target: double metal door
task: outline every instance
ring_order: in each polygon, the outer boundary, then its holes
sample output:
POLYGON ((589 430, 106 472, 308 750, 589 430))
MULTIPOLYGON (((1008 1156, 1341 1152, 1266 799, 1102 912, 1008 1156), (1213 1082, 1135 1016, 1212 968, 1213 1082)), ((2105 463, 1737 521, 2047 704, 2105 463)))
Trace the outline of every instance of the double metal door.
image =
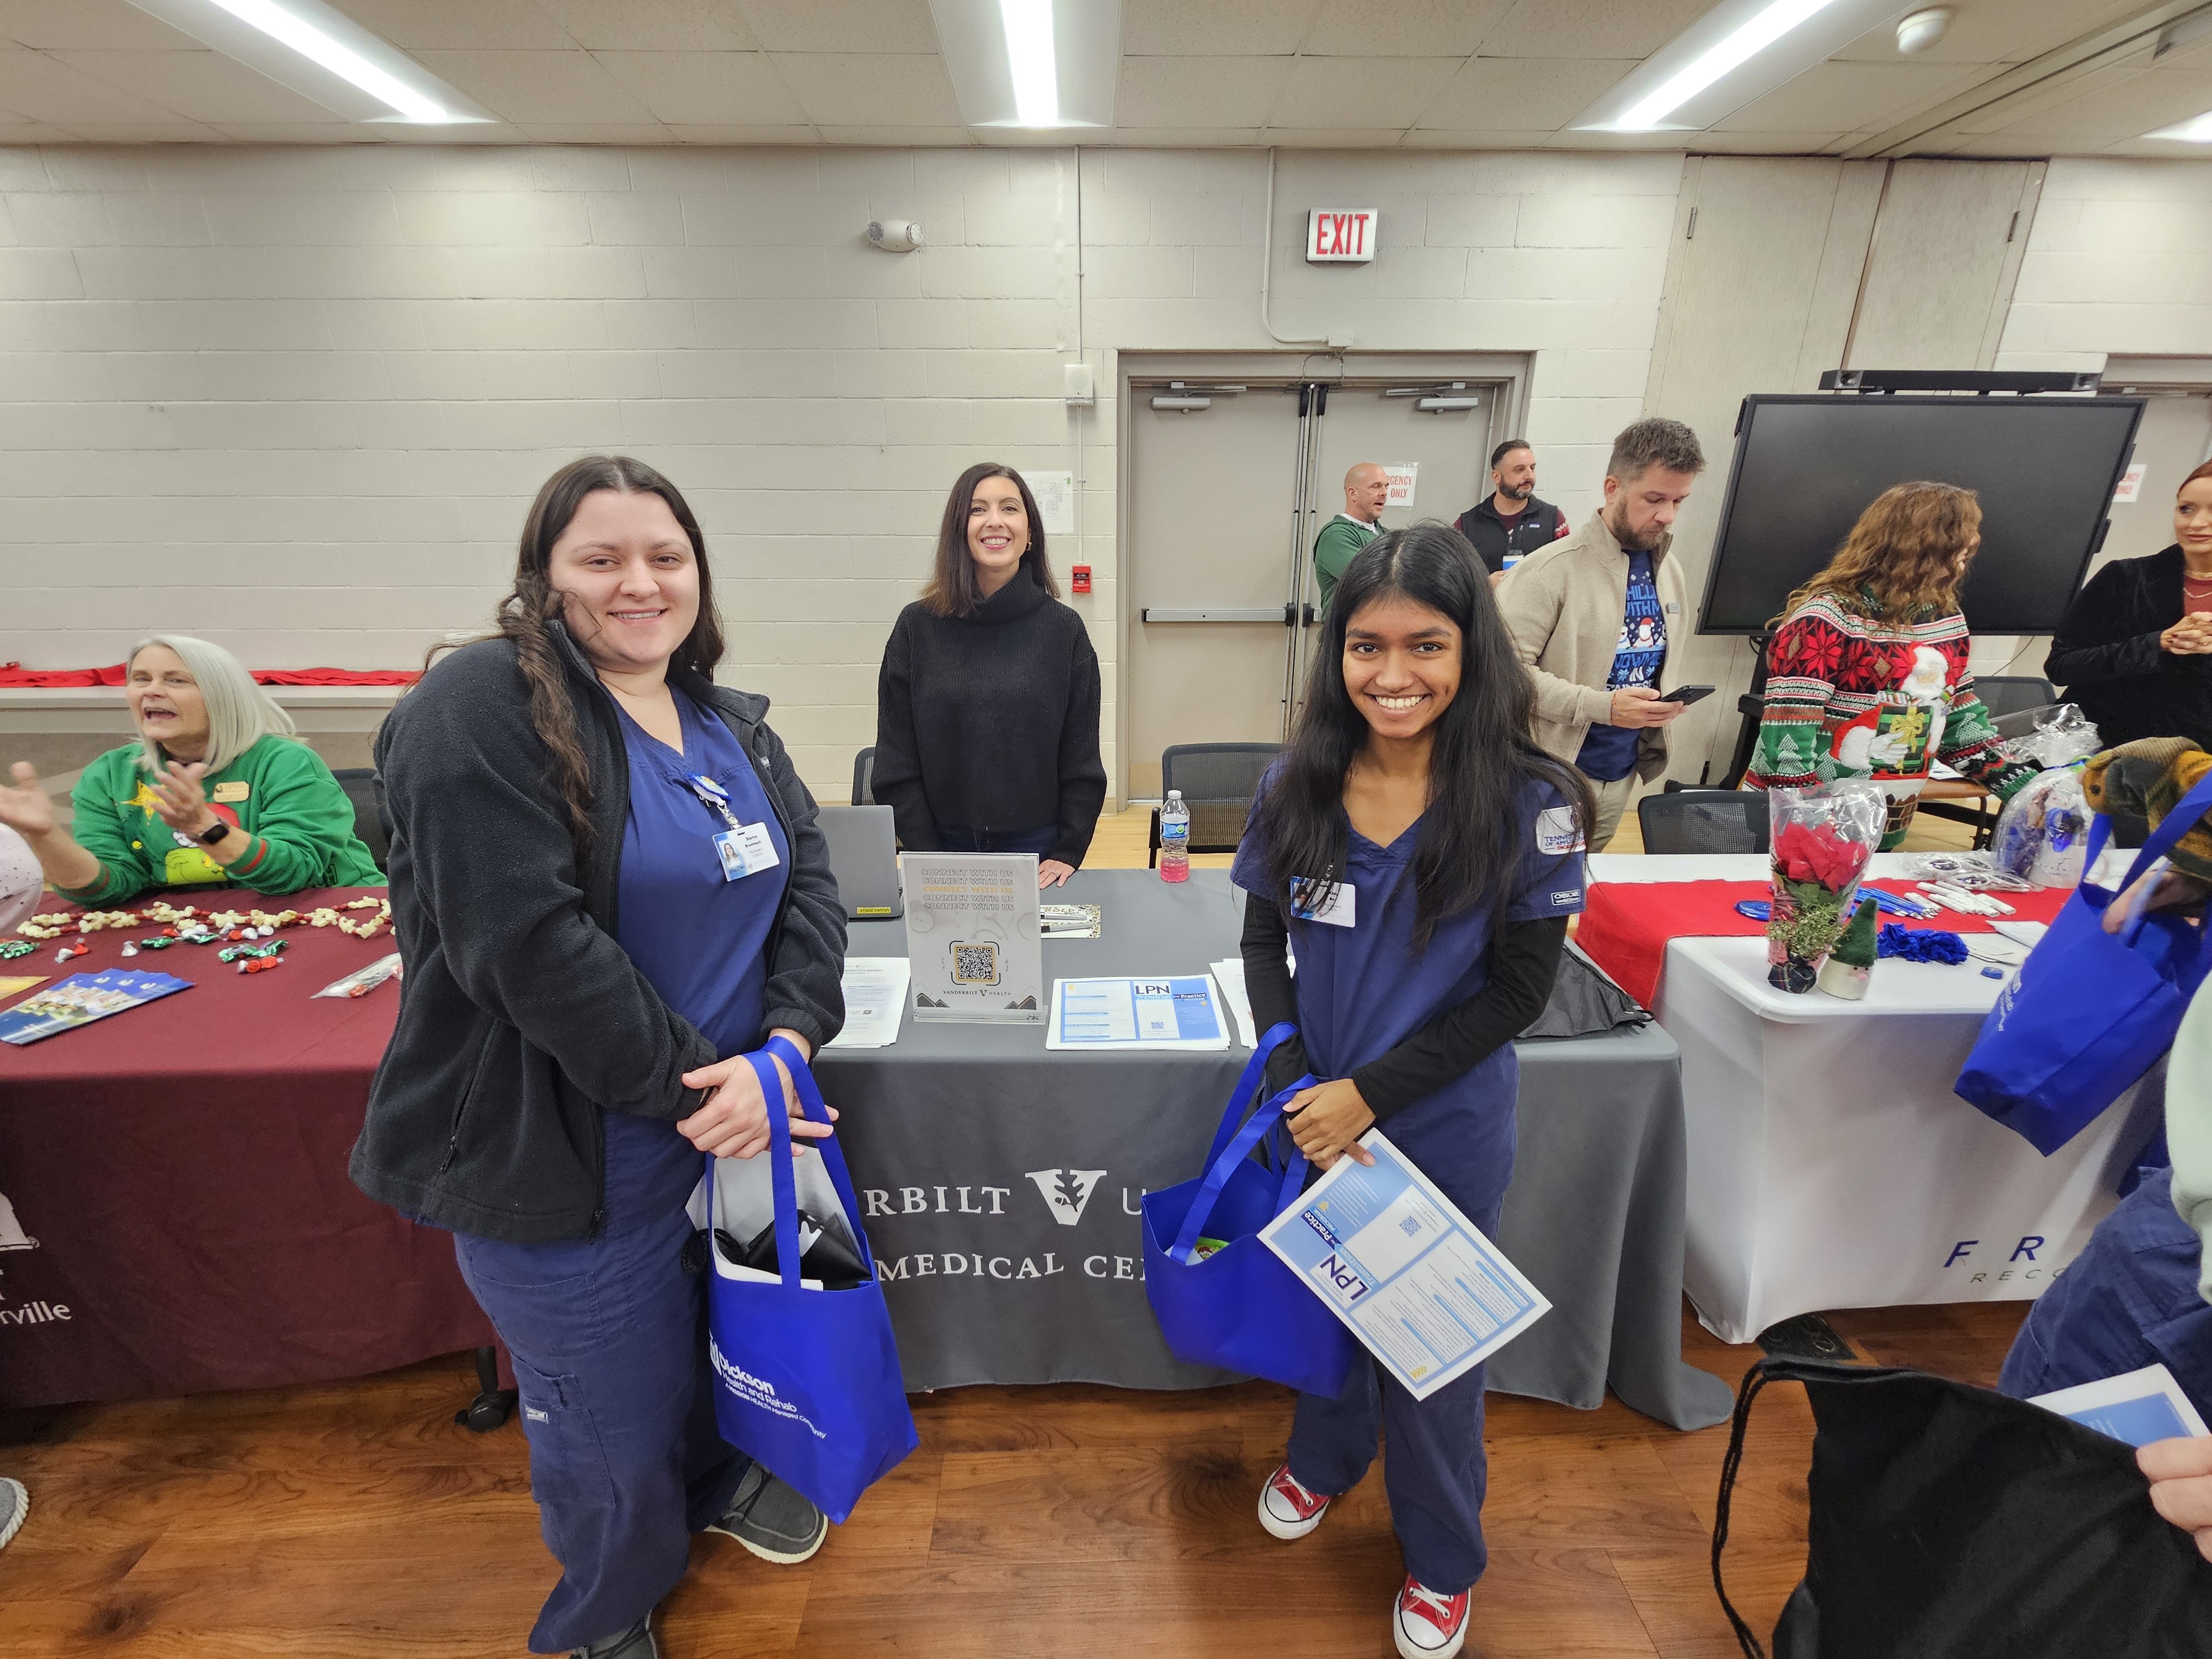
POLYGON ((1133 799, 1158 795, 1161 750, 1177 743, 1283 740, 1296 710, 1321 629, 1310 552, 1320 530, 1343 507, 1346 472, 1364 461, 1407 471, 1411 498, 1385 508, 1384 527, 1457 517, 1487 493, 1487 458, 1499 389, 1495 384, 1244 380, 1234 382, 1132 381, 1129 420, 1131 614, 1122 688, 1130 712, 1125 786, 1133 799))

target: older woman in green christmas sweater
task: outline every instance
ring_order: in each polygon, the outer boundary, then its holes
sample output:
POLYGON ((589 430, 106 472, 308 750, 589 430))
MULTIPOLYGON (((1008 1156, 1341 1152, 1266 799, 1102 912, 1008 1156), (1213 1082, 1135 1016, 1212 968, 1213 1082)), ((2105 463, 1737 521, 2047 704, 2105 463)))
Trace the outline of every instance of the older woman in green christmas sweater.
POLYGON ((29 763, 14 765, 14 787, 0 784, 0 823, 18 831, 37 858, 45 878, 63 897, 88 904, 120 903, 154 888, 238 885, 272 896, 313 887, 381 885, 385 878, 354 830, 353 805, 324 761, 295 736, 294 724, 229 653, 204 640, 162 635, 135 647, 127 665, 125 691, 140 741, 107 752, 87 767, 73 792, 74 823, 64 830, 29 763))

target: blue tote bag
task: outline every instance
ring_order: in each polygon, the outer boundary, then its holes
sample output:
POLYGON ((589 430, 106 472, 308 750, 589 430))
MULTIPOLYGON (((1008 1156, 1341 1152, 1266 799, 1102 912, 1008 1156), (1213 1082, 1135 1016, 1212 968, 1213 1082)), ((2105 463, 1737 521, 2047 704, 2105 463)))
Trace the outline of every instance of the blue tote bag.
POLYGON ((1244 1110, 1260 1092, 1267 1060, 1294 1029, 1284 1024, 1269 1030, 1238 1079, 1200 1177, 1146 1195, 1141 1200, 1147 1297, 1169 1349, 1184 1361, 1261 1376, 1332 1399, 1340 1393, 1358 1347, 1352 1337, 1320 1297, 1255 1236, 1295 1200, 1304 1187, 1309 1162, 1291 1147, 1278 1173, 1249 1157, 1262 1138, 1281 1124, 1284 1105, 1315 1079, 1305 1077, 1243 1117, 1244 1110), (1225 1246, 1201 1261, 1194 1251, 1200 1237, 1225 1240, 1225 1246))
POLYGON ((919 1440, 907 1403, 890 1322, 845 1164, 834 1136, 813 1142, 840 1200, 869 1279, 851 1290, 813 1290, 802 1287, 791 1133, 772 1053, 788 1066, 801 1107, 811 1120, 828 1123, 830 1115, 810 1071, 787 1039, 773 1036, 763 1051, 744 1056, 761 1080, 769 1130, 778 1280, 731 1277, 711 1240, 714 1158, 707 1158, 710 1209, 709 1332, 719 1428, 724 1440, 750 1455, 842 1524, 866 1490, 915 1449, 919 1440))
MULTIPOLYGON (((2077 1135, 2170 1048, 2189 1001, 2212 966, 2212 946, 2204 930, 2169 912, 2144 914, 2117 935, 2103 931, 2104 916, 2115 895, 2084 883, 2001 994, 1954 1086, 1960 1096, 2049 1155, 2077 1135)), ((2209 776, 2169 811, 2148 840, 2121 885, 2125 891, 2212 807, 2212 776, 2209 776)), ((2095 819, 2086 851, 2093 868, 2110 835, 2110 821, 2101 815, 2095 819)))

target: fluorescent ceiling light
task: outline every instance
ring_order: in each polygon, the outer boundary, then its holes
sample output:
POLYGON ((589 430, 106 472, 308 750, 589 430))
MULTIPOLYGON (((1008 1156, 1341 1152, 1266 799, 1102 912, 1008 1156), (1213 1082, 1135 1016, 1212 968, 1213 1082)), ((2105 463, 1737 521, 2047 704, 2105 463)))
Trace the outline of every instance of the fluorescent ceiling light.
POLYGON ((398 114, 415 123, 444 125, 451 118, 441 105, 404 84, 311 22, 284 9, 270 0, 211 0, 213 3, 386 104, 398 114))
POLYGON ((1052 0, 1000 0, 1000 9, 1018 124, 1026 127, 1046 128, 1058 126, 1060 117, 1056 61, 1054 43, 1052 0))
POLYGON ((1671 77, 1628 111, 1618 125, 1624 131, 1656 131, 1668 115, 1826 8, 1834 0, 1772 0, 1761 11, 1671 77))
POLYGON ((1648 58, 1571 124, 1571 130, 1625 132, 1688 131, 1707 129, 1819 64, 1853 41, 1917 9, 1905 0, 1720 0, 1711 9, 1648 58))
POLYGON ((963 122, 973 128, 1042 130, 1110 126, 1121 58, 1121 0, 929 0, 939 49, 963 122))
POLYGON ((2191 119, 2146 134, 2146 138, 2172 140, 2196 143, 2212 143, 2212 111, 2191 119))
POLYGON ((380 124, 437 126, 486 123, 497 118, 431 75, 412 59, 322 0, 131 0, 131 3, 348 119, 380 124))

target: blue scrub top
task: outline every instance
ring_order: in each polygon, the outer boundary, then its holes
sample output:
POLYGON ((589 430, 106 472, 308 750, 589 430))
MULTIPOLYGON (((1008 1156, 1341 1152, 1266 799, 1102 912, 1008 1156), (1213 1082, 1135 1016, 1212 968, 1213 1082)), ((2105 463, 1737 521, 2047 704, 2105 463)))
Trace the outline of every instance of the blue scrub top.
MULTIPOLYGON (((617 941, 666 1004, 701 1030, 722 1059, 754 1050, 762 1043, 769 938, 789 875, 790 847, 758 776, 736 736, 720 717, 672 688, 681 722, 684 753, 678 755, 620 710, 629 774, 629 805, 619 871, 617 941), (764 823, 780 860, 775 867, 726 881, 712 838, 728 825, 684 781, 695 772, 710 776, 728 793, 730 813, 742 824, 764 823)), ((700 1156, 669 1122, 606 1112, 605 1230, 621 1232, 685 1200, 700 1173, 700 1156)))
MULTIPOLYGON (((1353 927, 1291 921, 1299 1032, 1316 1077, 1342 1078, 1389 1050, 1440 1013, 1480 992, 1486 982, 1494 920, 1523 921, 1565 915, 1583 908, 1583 845, 1565 798, 1549 783, 1523 787, 1518 805, 1523 832, 1520 864, 1503 906, 1481 904, 1438 921, 1425 951, 1416 952, 1413 939, 1415 906, 1410 880, 1399 889, 1417 848, 1420 819, 1385 848, 1349 829, 1346 883, 1357 890, 1353 927)), ((1436 1146, 1427 1129, 1443 1114, 1462 1120, 1449 1137, 1449 1158, 1462 1168, 1486 1167, 1501 1193, 1512 1161, 1518 1060, 1509 1042, 1444 1088, 1394 1115, 1384 1132, 1413 1155, 1401 1134, 1436 1146)), ((1272 899, 1281 890, 1256 813, 1240 845, 1231 875, 1237 886, 1272 899)), ((1432 1168, 1435 1153, 1415 1158, 1435 1179, 1460 1172, 1432 1168)))

